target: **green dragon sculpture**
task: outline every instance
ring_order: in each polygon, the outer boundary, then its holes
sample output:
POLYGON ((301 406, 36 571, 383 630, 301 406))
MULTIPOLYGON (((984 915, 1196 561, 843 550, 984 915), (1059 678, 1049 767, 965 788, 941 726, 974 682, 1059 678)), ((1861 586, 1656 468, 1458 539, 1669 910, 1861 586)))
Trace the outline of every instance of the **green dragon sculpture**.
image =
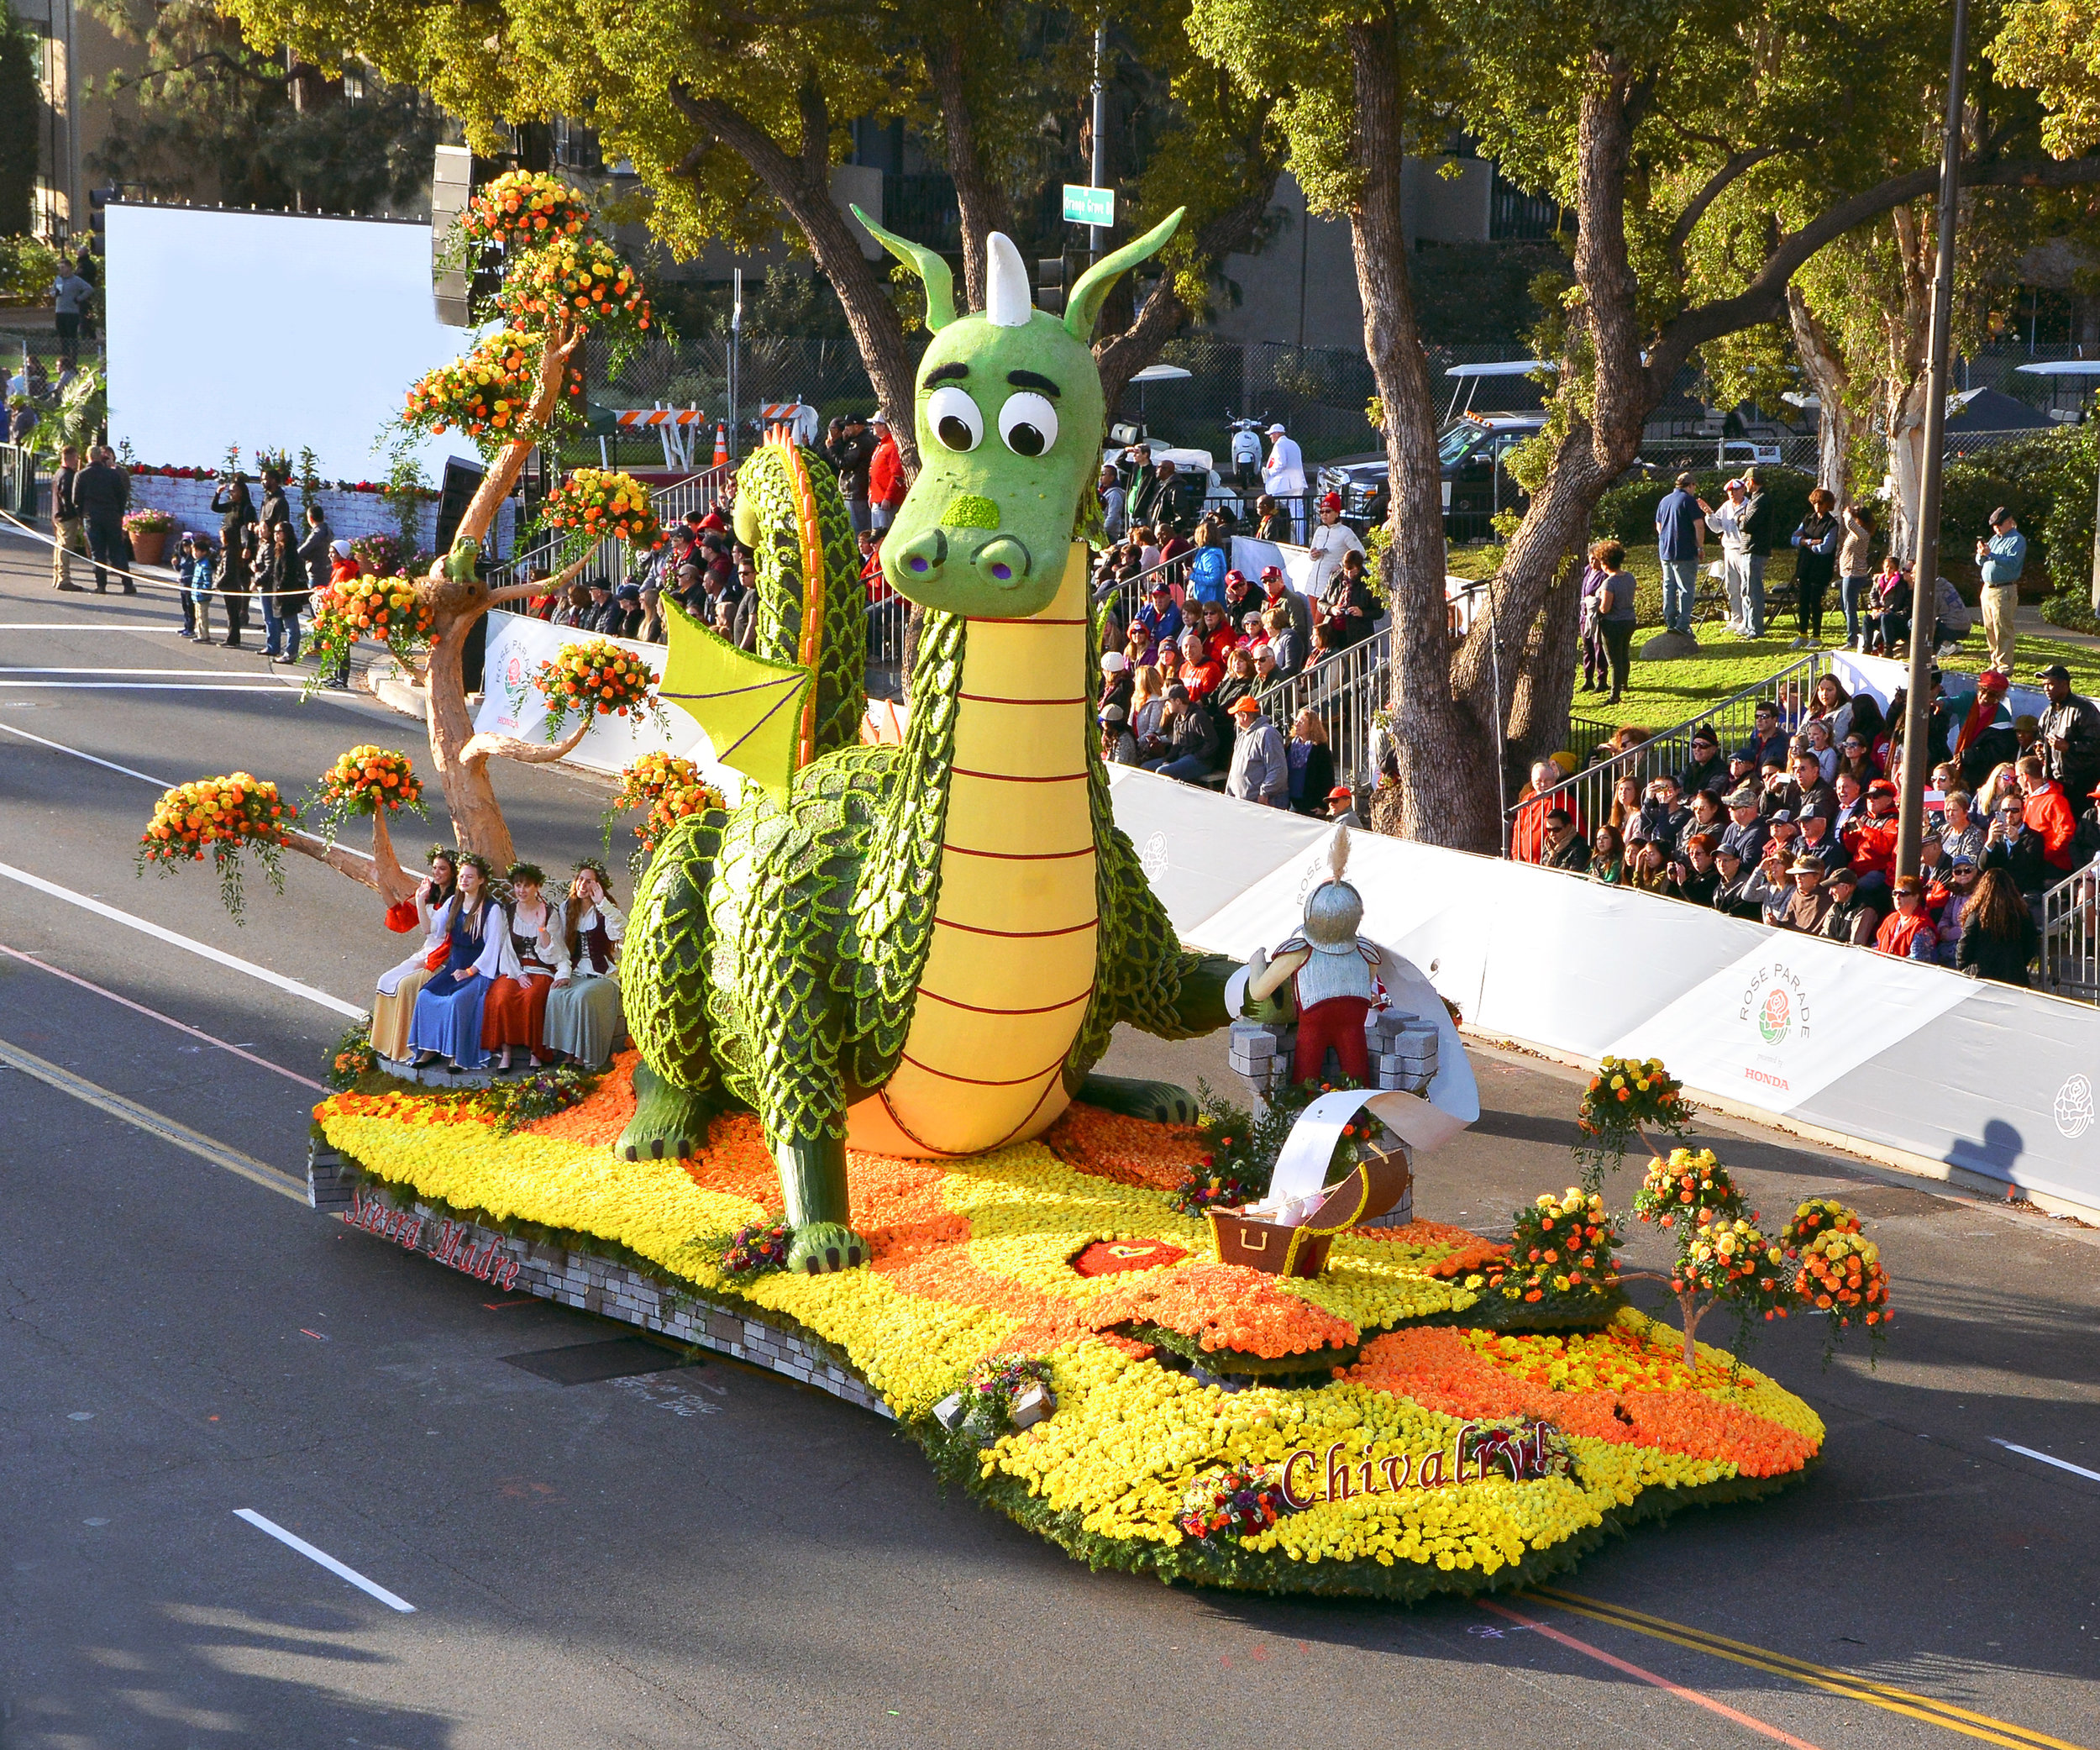
POLYGON ((796 1269, 843 1269, 864 1255, 848 1223, 847 1144, 894 1156, 963 1156, 1040 1134, 1075 1096, 1156 1113, 1179 1090, 1089 1076, 1119 1021, 1166 1038, 1194 1036, 1226 1024, 1223 986, 1234 963, 1184 951, 1112 816, 1089 693, 1095 666, 1084 543, 1103 426, 1103 394, 1088 339, 1113 280, 1168 242, 1179 213, 1081 276, 1063 319, 1033 308, 1018 250, 992 235, 985 312, 958 317, 948 269, 937 255, 868 225, 924 281, 932 339, 917 376, 914 413, 922 467, 883 545, 884 575, 899 593, 925 608, 902 745, 861 745, 866 609, 850 525, 827 467, 785 443, 766 445, 739 470, 736 526, 759 557, 758 654, 743 654, 673 610, 664 693, 700 718, 721 757, 748 775, 738 805, 689 816, 660 843, 638 893, 620 972, 627 1017, 640 1053, 635 1115, 617 1146, 627 1159, 690 1154, 717 1109, 742 1105, 758 1113, 780 1172, 796 1269))

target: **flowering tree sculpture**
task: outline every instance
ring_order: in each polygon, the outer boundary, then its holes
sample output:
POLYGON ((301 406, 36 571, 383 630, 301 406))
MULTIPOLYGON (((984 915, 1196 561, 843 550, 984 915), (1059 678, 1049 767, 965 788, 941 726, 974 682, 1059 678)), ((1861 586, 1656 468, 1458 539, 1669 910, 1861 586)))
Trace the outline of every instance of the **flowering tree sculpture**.
MULTIPOLYGON (((470 628, 493 607, 563 589, 607 537, 646 549, 664 541, 646 487, 627 474, 580 470, 550 493, 543 521, 561 535, 568 564, 551 578, 491 587, 478 575, 477 549, 534 447, 564 428, 582 391, 580 348, 592 331, 612 340, 615 359, 649 332, 654 318, 638 276, 592 228, 590 211, 573 190, 549 176, 515 171, 499 177, 473 200, 454 236, 472 265, 493 261, 500 285, 475 317, 504 323, 459 360, 429 372, 408 391, 401 423, 407 430, 438 434, 456 428, 473 438, 489 464, 449 552, 423 576, 359 576, 315 593, 315 685, 347 664, 350 647, 362 638, 382 642, 426 686, 430 759, 459 845, 501 869, 513 859, 513 843, 486 768, 494 755, 538 764, 566 756, 600 716, 657 709, 654 673, 635 658, 584 644, 566 646, 535 680, 552 723, 571 725, 559 739, 539 744, 474 729, 463 661, 470 628)), ((380 776, 342 791, 354 802, 321 836, 281 826, 267 841, 244 828, 244 843, 315 857, 396 903, 413 895, 416 880, 400 866, 387 835, 386 817, 399 808, 405 757, 391 787, 380 776), (333 828, 350 814, 371 816, 375 847, 370 859, 335 843, 333 828)), ((141 859, 174 868, 206 845, 223 870, 238 853, 214 817, 165 798, 146 835, 155 846, 141 859)), ((215 796, 242 775, 200 780, 215 796)), ((229 907, 238 912, 238 871, 226 886, 229 907)))
POLYGON ((1826 1355, 1856 1327, 1878 1346, 1889 1321, 1889 1275, 1854 1213, 1833 1200, 1813 1199, 1800 1205, 1786 1228, 1774 1237, 1758 1227, 1759 1216, 1710 1150, 1678 1146, 1664 1154, 1648 1140, 1650 1126, 1680 1136, 1688 1128, 1694 1110, 1660 1061, 1606 1058, 1586 1088, 1578 1119, 1586 1140, 1575 1149, 1587 1182, 1515 1213, 1509 1243, 1482 1242, 1442 1259, 1430 1274, 1455 1279, 1487 1301, 1488 1321, 1536 1327, 1594 1325, 1623 1303, 1623 1285, 1644 1280, 1667 1285, 1682 1309, 1684 1364, 1697 1365, 1696 1333, 1705 1314, 1725 1304, 1736 1313, 1742 1328, 1801 1311, 1826 1317, 1826 1355), (1601 1181, 1636 1138, 1651 1156, 1633 1206, 1634 1215, 1672 1236, 1676 1254, 1667 1271, 1620 1270, 1614 1254, 1622 1243, 1619 1222, 1605 1207, 1601 1181))

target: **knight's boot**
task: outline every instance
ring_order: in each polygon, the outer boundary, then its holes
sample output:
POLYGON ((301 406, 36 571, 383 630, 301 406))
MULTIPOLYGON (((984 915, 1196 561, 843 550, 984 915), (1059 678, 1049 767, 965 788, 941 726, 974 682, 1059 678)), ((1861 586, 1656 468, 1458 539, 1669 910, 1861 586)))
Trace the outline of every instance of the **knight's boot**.
POLYGON ((1176 1085, 1162 1081, 1089 1074, 1084 1079, 1076 1097, 1081 1102, 1123 1116, 1163 1124, 1185 1126, 1194 1123, 1199 1113, 1195 1100, 1186 1090, 1176 1085))
POLYGON ((774 1153, 783 1185, 785 1222, 794 1232, 787 1266, 791 1272, 818 1274, 853 1268, 868 1260, 871 1253, 864 1242, 847 1224, 849 1213, 845 1143, 842 1138, 822 1136, 811 1139, 785 1138, 775 1143, 774 1153))
POLYGON ((616 1154, 627 1161, 667 1158, 685 1159, 696 1154, 706 1140, 711 1110, 703 1096, 668 1082, 643 1062, 638 1062, 632 1081, 637 1099, 636 1111, 615 1146, 616 1154))

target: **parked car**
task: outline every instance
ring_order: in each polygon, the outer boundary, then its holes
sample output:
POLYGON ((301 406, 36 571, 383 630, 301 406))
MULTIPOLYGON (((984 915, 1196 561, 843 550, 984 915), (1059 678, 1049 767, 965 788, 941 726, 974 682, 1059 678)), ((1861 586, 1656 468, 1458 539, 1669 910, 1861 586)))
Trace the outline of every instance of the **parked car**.
MULTIPOLYGON (((1438 440, 1446 532, 1451 539, 1474 539, 1488 534, 1491 517, 1499 509, 1524 509, 1529 498, 1509 476, 1502 464, 1509 449, 1544 430, 1545 414, 1532 413, 1463 416, 1446 428, 1438 440)), ((1320 467, 1317 490, 1339 493, 1343 500, 1343 519, 1360 533, 1383 517, 1389 464, 1383 451, 1339 458, 1320 467)))

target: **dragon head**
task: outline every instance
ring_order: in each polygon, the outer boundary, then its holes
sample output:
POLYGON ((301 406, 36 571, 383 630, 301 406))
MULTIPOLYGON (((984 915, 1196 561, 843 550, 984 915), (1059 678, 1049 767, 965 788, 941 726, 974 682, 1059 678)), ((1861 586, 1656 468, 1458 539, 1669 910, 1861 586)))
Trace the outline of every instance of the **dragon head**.
POLYGON ((913 413, 921 468, 881 548, 885 577, 903 596, 921 605, 966 616, 1016 618, 1039 613, 1057 595, 1084 492, 1091 490, 1100 469, 1105 399, 1089 340, 1100 307, 1116 277, 1164 247, 1180 221, 1181 211, 1089 269, 1074 286, 1063 318, 1033 308, 1025 269, 1016 246, 1001 233, 987 237, 987 307, 980 315, 956 316, 950 270, 938 255, 888 233, 854 209, 864 226, 924 281, 932 339, 918 370, 913 413))

